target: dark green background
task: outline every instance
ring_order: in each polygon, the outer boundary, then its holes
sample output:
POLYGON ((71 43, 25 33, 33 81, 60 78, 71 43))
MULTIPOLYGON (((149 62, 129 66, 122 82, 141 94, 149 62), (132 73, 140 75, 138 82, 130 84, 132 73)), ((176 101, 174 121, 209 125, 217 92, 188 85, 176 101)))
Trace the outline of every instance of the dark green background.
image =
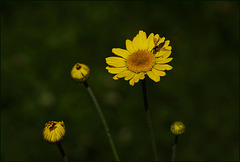
POLYGON ((234 1, 172 2, 155 1, 149 2, 129 2, 99 1, 51 2, 1 2, 1 160, 62 160, 57 146, 46 143, 42 137, 42 131, 45 123, 51 120, 64 120, 66 127, 66 136, 62 144, 70 160, 107 161, 113 161, 114 159, 108 140, 96 110, 84 86, 73 81, 70 76, 70 71, 73 65, 78 62, 86 64, 91 68, 91 74, 89 82, 99 101, 112 133, 121 160, 130 161, 136 160, 140 161, 153 160, 150 136, 146 124, 140 82, 133 87, 122 79, 116 81, 112 80, 113 75, 107 72, 105 58, 113 55, 111 51, 114 47, 125 48, 125 39, 131 39, 142 29, 148 34, 153 33, 158 34, 171 41, 173 62, 168 63, 174 67, 157 83, 149 79, 147 81, 149 102, 154 126, 160 160, 165 161, 170 160, 171 154, 171 147, 174 137, 169 130, 171 123, 177 120, 183 121, 186 126, 186 132, 179 139, 177 150, 176 160, 218 160, 239 160, 239 3, 234 1))

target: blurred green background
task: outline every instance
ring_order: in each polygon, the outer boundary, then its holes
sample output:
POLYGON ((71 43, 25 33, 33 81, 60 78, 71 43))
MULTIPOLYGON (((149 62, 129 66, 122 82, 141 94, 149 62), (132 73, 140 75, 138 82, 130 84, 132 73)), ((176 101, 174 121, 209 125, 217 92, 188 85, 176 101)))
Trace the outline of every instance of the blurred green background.
POLYGON ((48 161, 63 160, 57 146, 48 144, 43 140, 42 131, 46 122, 53 120, 65 122, 67 134, 62 144, 69 159, 85 161, 114 161, 112 151, 97 112, 85 87, 81 84, 75 83, 70 76, 70 71, 73 65, 78 62, 86 64, 91 68, 91 74, 89 82, 99 101, 109 126, 121 160, 128 161, 142 161, 153 160, 150 136, 146 125, 141 87, 139 83, 132 87, 123 79, 116 81, 112 79, 113 75, 107 72, 105 58, 113 55, 111 49, 115 47, 125 48, 125 39, 132 39, 140 30, 144 30, 147 34, 154 33, 171 41, 173 62, 168 63, 174 67, 157 84, 148 78, 147 82, 149 103, 154 126, 160 160, 167 161, 171 159, 171 147, 174 137, 169 130, 171 123, 177 120, 183 121, 186 126, 186 132, 179 139, 177 150, 176 160, 193 161, 212 161, 239 160, 239 2, 235 1, 171 2, 142 2, 134 1, 130 2, 96 1, 50 2, 46 1, 38 2, 26 2, 1 2, 1 149, 1 160, 33 161, 38 160, 48 161))

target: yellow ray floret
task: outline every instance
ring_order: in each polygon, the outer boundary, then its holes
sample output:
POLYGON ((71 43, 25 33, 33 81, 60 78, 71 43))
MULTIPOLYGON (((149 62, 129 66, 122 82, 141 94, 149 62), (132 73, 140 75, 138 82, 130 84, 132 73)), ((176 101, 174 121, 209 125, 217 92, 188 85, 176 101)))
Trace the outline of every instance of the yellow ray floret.
POLYGON ((128 39, 126 41, 126 49, 117 48, 113 48, 112 51, 117 57, 107 57, 105 62, 109 65, 106 68, 110 74, 116 74, 112 79, 116 80, 120 78, 124 78, 125 80, 129 80, 129 84, 133 86, 136 83, 145 78, 145 74, 150 78, 156 82, 160 82, 160 77, 167 75, 163 70, 171 70, 173 66, 166 64, 173 59, 168 57, 171 55, 172 46, 169 46, 170 42, 169 39, 165 41, 165 37, 160 37, 157 33, 155 36, 152 32, 148 37, 144 31, 140 30, 138 34, 134 37, 132 41, 128 39))

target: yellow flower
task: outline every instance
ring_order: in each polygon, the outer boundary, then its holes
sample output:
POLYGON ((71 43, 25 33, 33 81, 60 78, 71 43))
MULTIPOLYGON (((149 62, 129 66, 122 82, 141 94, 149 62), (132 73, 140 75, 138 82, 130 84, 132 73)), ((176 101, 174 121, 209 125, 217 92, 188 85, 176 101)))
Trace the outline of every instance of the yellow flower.
POLYGON ((177 121, 172 124, 170 129, 172 133, 176 135, 180 135, 184 133, 185 131, 185 126, 181 121, 177 121))
POLYGON ((88 66, 84 64, 76 63, 73 67, 71 71, 71 77, 76 81, 82 82, 86 81, 89 77, 90 73, 90 70, 88 66))
POLYGON ((49 122, 45 124, 45 128, 43 130, 43 134, 44 140, 48 142, 49 143, 57 143, 64 139, 65 133, 65 126, 63 121, 55 122, 57 121, 49 121, 49 122))
POLYGON ((172 47, 169 45, 170 41, 165 39, 164 37, 160 38, 158 34, 154 35, 152 32, 147 38, 145 31, 140 30, 138 34, 134 37, 133 41, 126 39, 126 49, 116 48, 112 48, 112 52, 116 55, 121 57, 107 57, 105 62, 109 65, 106 68, 110 74, 116 74, 112 79, 116 80, 120 78, 124 78, 125 80, 129 80, 129 84, 133 86, 137 82, 145 78, 145 73, 150 78, 156 82, 160 82, 160 77, 167 75, 163 70, 171 70, 173 66, 166 64, 173 59, 168 57, 170 56, 172 47))

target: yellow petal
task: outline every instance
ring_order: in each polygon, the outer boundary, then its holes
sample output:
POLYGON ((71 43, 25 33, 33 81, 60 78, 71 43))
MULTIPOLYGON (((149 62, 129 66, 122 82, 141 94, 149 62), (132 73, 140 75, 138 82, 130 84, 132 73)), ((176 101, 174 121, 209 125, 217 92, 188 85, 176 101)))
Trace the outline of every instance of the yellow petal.
POLYGON ((155 47, 158 43, 159 37, 159 34, 156 34, 154 37, 154 41, 155 47))
POLYGON ((114 48, 113 47, 112 52, 118 56, 120 56, 126 59, 127 59, 130 54, 129 51, 119 48, 114 48))
POLYGON ((166 40, 164 46, 162 47, 166 47, 170 44, 170 40, 166 40))
POLYGON ((126 60, 122 58, 118 57, 107 57, 106 59, 106 63, 109 65, 116 67, 122 67, 126 66, 126 60))
POLYGON ((140 49, 139 44, 139 35, 136 35, 133 40, 132 43, 133 41, 133 48, 136 50, 134 51, 138 51, 140 49))
POLYGON ((167 58, 171 55, 171 51, 168 52, 162 56, 165 60, 167 58))
POLYGON ((157 58, 156 61, 156 63, 166 63, 170 62, 173 58, 167 58, 165 59, 161 58, 157 58))
POLYGON ((149 52, 152 51, 152 50, 155 46, 154 41, 153 37, 154 39, 154 35, 155 34, 151 33, 148 38, 147 40, 148 44, 148 50, 149 52))
POLYGON ((135 74, 131 80, 129 82, 130 85, 135 86, 133 85, 139 81, 139 75, 137 74, 135 74))
POLYGON ((162 38, 158 35, 160 34, 156 34, 154 37, 154 42, 155 46, 157 46, 161 43, 164 42, 165 38, 166 37, 162 37, 162 38))
POLYGON ((89 74, 89 69, 84 69, 84 67, 81 71, 81 72, 83 76, 88 76, 89 74))
POLYGON ((149 77, 150 78, 156 82, 159 82, 160 81, 160 77, 153 72, 152 71, 148 71, 147 74, 149 77))
POLYGON ((111 67, 107 66, 106 69, 107 69, 109 73, 113 74, 117 74, 123 71, 127 70, 127 68, 125 67, 115 68, 117 67, 111 67))
POLYGON ((152 70, 156 75, 161 76, 165 76, 167 74, 163 71, 160 71, 154 68, 152 70))
POLYGON ((131 53, 132 53, 136 52, 134 48, 133 49, 133 45, 132 41, 127 39, 126 42, 126 49, 131 53))
POLYGON ((77 71, 72 71, 71 74, 72 78, 83 78, 83 76, 81 72, 77 71))
POLYGON ((127 76, 127 74, 131 71, 125 70, 127 71, 123 71, 114 76, 113 79, 116 80, 120 78, 122 78, 126 76, 127 76))
POLYGON ((146 33, 141 30, 139 32, 139 39, 140 49, 143 50, 147 50, 147 46, 148 48, 147 43, 146 33))
POLYGON ((139 73, 139 79, 143 80, 145 77, 145 73, 141 73, 143 72, 139 73))
POLYGON ((114 80, 118 80, 119 79, 116 74, 113 78, 114 80))
POLYGON ((172 49, 172 47, 170 46, 166 47, 163 48, 163 49, 171 51, 172 49))
POLYGON ((157 69, 158 70, 171 70, 173 67, 167 64, 156 64, 153 68, 157 69))
POLYGON ((169 57, 171 53, 171 51, 165 51, 165 50, 161 50, 155 54, 155 57, 160 57, 160 56, 163 56, 166 55, 164 58, 166 58, 169 57), (167 56, 168 55, 168 56, 167 56), (167 56, 167 57, 166 56, 167 56))
POLYGON ((163 42, 164 42, 165 38, 166 37, 164 37, 160 38, 160 39, 157 45, 158 45, 163 42))
POLYGON ((129 71, 129 73, 127 73, 125 78, 123 79, 127 80, 131 79, 134 75, 136 73, 129 71))

